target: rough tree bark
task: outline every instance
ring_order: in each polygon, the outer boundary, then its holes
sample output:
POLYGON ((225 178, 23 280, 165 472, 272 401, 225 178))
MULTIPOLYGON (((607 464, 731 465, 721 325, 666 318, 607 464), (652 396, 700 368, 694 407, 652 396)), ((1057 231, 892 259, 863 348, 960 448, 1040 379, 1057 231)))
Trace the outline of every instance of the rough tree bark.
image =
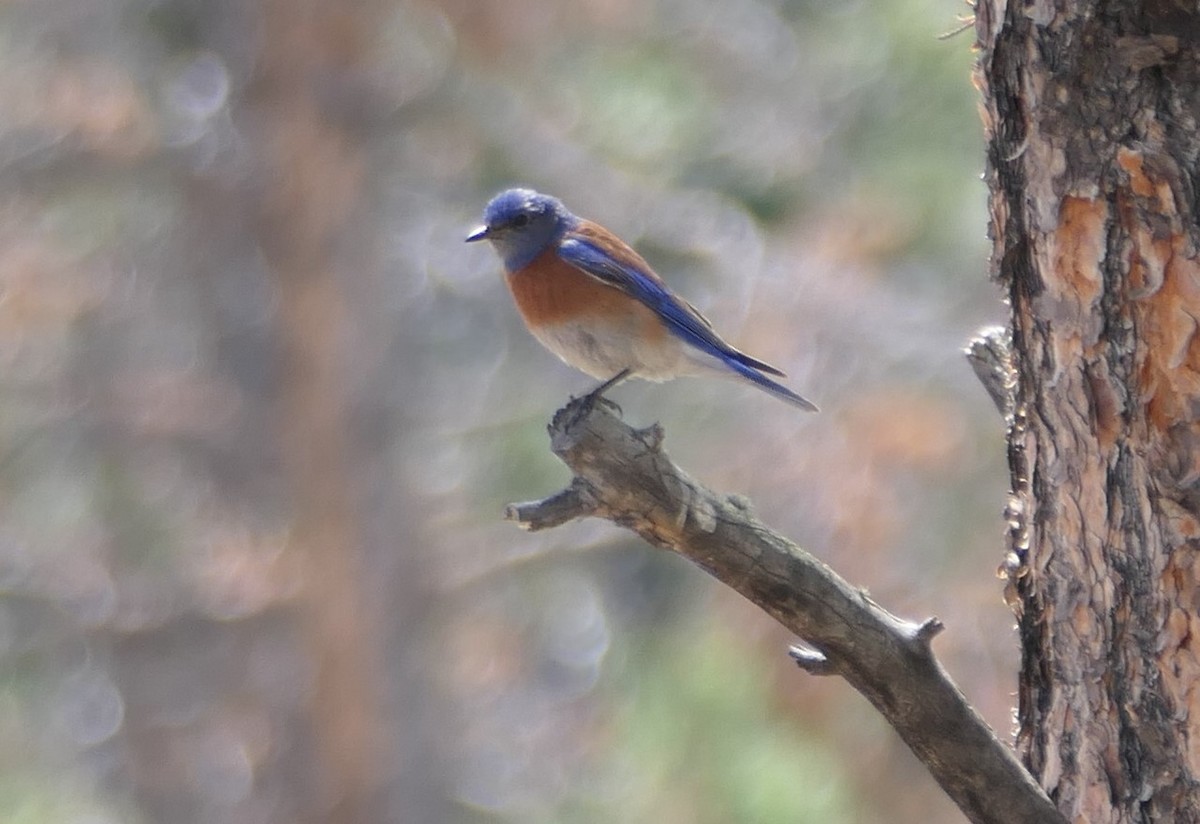
POLYGON ((984 95, 994 274, 1009 292, 1015 376, 1009 422, 1009 457, 1012 476, 1010 594, 1019 622, 1023 659, 1019 690, 1019 752, 1062 813, 1073 822, 1200 821, 1200 641, 1197 551, 1200 547, 1200 278, 1197 171, 1200 141, 1200 10, 1181 0, 1026 0, 982 0, 975 9, 980 51, 977 80, 984 95))

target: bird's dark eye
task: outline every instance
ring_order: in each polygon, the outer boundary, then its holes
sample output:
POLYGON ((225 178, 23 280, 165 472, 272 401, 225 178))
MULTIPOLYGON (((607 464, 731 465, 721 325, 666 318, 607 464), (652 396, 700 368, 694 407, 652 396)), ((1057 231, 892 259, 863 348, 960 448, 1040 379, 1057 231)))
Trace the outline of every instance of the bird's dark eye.
POLYGON ((530 218, 528 214, 518 214, 512 221, 512 225, 516 228, 524 228, 529 224, 530 218))

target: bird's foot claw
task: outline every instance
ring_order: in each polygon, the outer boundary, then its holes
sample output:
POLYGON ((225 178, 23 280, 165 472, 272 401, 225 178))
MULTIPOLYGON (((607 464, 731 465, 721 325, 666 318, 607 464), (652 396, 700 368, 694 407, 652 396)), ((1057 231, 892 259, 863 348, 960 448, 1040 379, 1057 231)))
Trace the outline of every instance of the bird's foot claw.
POLYGON ((597 395, 589 401, 588 410, 590 411, 598 404, 608 409, 613 412, 619 417, 623 417, 623 411, 620 405, 616 402, 602 395, 597 395))
POLYGON ((631 369, 625 368, 587 394, 577 398, 572 397, 567 406, 573 411, 570 420, 571 426, 578 423, 592 413, 597 404, 603 405, 619 417, 623 417, 623 411, 617 403, 604 396, 604 392, 621 382, 631 374, 631 369))
POLYGON ((623 417, 623 411, 618 404, 599 393, 594 391, 579 397, 572 397, 567 406, 571 410, 570 425, 574 426, 582 421, 590 415, 598 405, 604 407, 613 412, 619 417, 623 417))

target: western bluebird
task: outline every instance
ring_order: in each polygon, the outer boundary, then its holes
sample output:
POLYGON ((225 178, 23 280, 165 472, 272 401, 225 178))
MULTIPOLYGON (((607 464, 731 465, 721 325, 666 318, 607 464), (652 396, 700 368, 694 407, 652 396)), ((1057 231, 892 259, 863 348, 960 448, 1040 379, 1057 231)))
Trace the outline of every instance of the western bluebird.
POLYGON ((489 240, 503 261, 509 287, 529 331, 547 348, 568 364, 604 382, 593 394, 598 395, 629 375, 657 382, 688 375, 714 375, 740 378, 804 410, 817 411, 816 405, 766 376, 784 376, 783 372, 734 348, 717 335, 708 320, 687 302, 674 294, 643 258, 606 228, 573 215, 557 198, 520 188, 503 191, 486 204, 484 223, 466 238, 467 242, 489 240))

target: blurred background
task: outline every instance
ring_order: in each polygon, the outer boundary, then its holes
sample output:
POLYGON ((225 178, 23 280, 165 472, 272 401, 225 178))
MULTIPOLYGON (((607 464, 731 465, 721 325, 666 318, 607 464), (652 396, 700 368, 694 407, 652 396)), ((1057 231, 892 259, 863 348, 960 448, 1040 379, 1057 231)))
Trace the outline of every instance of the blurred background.
POLYGON ((963 820, 885 724, 844 682, 804 675, 787 659, 788 633, 694 567, 600 521, 529 535, 500 520, 504 504, 554 493, 570 478, 549 452, 544 426, 559 404, 593 384, 543 351, 522 329, 490 249, 461 242, 493 192, 516 183, 547 191, 628 239, 734 343, 789 372, 788 384, 823 407, 809 416, 744 386, 699 380, 623 385, 614 395, 631 424, 663 423, 671 456, 710 487, 751 498, 758 514, 904 617, 940 616, 949 628, 935 644, 950 672, 1001 735, 1008 734, 1017 650, 998 581, 1005 482, 1001 421, 959 352, 976 327, 1002 318, 998 292, 987 282, 982 147, 970 80, 971 34, 939 40, 967 9, 957 0, 580 0, 6 0, 0 17, 0 820, 21 824, 147 822, 955 822, 963 820))

